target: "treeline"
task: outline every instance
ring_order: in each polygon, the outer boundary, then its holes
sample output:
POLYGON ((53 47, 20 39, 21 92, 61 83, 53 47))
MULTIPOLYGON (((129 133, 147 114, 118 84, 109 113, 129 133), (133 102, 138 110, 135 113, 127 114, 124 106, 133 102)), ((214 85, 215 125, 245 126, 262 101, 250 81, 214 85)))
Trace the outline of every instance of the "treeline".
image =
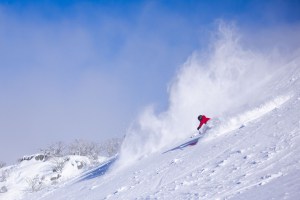
POLYGON ((93 160, 97 160, 99 156, 109 157, 113 156, 119 152, 122 143, 122 139, 118 138, 114 138, 101 142, 100 143, 77 139, 72 142, 69 144, 67 144, 63 142, 57 142, 52 144, 45 148, 41 148, 40 151, 39 155, 25 156, 17 161, 20 162, 24 160, 30 160, 34 157, 36 160, 40 160, 45 161, 49 158, 54 157, 63 157, 69 155, 73 155, 86 156, 91 159, 93 160))

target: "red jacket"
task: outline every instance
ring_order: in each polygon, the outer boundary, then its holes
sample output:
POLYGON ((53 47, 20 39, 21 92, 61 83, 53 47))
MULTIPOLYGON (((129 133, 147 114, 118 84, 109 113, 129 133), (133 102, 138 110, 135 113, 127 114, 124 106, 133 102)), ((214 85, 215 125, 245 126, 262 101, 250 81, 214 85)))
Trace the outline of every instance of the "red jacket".
POLYGON ((202 117, 199 125, 198 128, 199 129, 204 125, 202 124, 206 124, 210 119, 211 118, 207 118, 204 114, 202 117))

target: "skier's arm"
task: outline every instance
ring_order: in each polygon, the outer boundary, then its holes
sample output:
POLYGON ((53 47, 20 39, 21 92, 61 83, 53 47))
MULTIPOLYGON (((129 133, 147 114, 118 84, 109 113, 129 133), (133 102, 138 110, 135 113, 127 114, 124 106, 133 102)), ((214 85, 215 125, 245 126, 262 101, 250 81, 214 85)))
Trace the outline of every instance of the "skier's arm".
POLYGON ((203 123, 202 121, 201 121, 197 129, 198 130, 202 127, 203 123))

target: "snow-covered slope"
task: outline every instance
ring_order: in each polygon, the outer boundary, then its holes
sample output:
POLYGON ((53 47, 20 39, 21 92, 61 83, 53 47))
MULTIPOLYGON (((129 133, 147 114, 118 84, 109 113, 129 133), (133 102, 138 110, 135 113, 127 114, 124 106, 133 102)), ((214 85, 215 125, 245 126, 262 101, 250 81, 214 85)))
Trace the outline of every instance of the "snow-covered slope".
MULTIPOLYGON (((73 155, 60 157, 52 157, 45 159, 44 155, 36 154, 37 155, 24 156, 18 164, 0 169, 0 187, 2 190, 0 193, 0 199, 6 200, 13 199, 22 199, 25 193, 30 193, 35 192, 50 186, 54 186, 59 183, 68 181, 77 176, 81 174, 91 167, 94 163, 88 157, 84 156, 77 156, 73 155)), ((98 163, 104 162, 107 158, 103 157, 99 157, 98 163)))
POLYGON ((117 161, 111 165, 109 170, 104 175, 89 179, 60 185, 56 188, 49 188, 40 192, 31 194, 24 199, 60 200, 71 199, 91 200, 108 199, 273 199, 298 199, 300 194, 300 71, 299 60, 293 60, 286 66, 277 71, 271 80, 264 87, 265 91, 272 89, 273 93, 267 93, 265 101, 258 103, 253 107, 246 109, 224 122, 210 130, 196 145, 164 153, 185 140, 180 140, 164 147, 137 160, 126 167, 120 168, 117 161))

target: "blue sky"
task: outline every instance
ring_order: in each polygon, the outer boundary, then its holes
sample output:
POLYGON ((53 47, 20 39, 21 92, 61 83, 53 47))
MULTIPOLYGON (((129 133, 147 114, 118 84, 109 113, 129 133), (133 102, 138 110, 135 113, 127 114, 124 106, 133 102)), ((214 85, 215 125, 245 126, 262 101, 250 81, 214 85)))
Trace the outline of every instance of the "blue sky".
POLYGON ((168 106, 168 97, 167 88, 179 68, 194 51, 205 51, 217 20, 233 21, 245 32, 252 33, 263 29, 274 28, 278 30, 281 26, 298 24, 300 17, 300 3, 296 1, 262 1, 258 0, 250 1, 241 0, 209 1, 176 0, 171 1, 43 1, 0 1, 0 90, 1 94, 0 105, 0 160, 11 162, 26 153, 30 154, 56 141, 70 142, 74 139, 83 139, 97 141, 112 137, 120 137, 125 134, 127 128, 146 105, 154 104, 159 112, 168 106))

